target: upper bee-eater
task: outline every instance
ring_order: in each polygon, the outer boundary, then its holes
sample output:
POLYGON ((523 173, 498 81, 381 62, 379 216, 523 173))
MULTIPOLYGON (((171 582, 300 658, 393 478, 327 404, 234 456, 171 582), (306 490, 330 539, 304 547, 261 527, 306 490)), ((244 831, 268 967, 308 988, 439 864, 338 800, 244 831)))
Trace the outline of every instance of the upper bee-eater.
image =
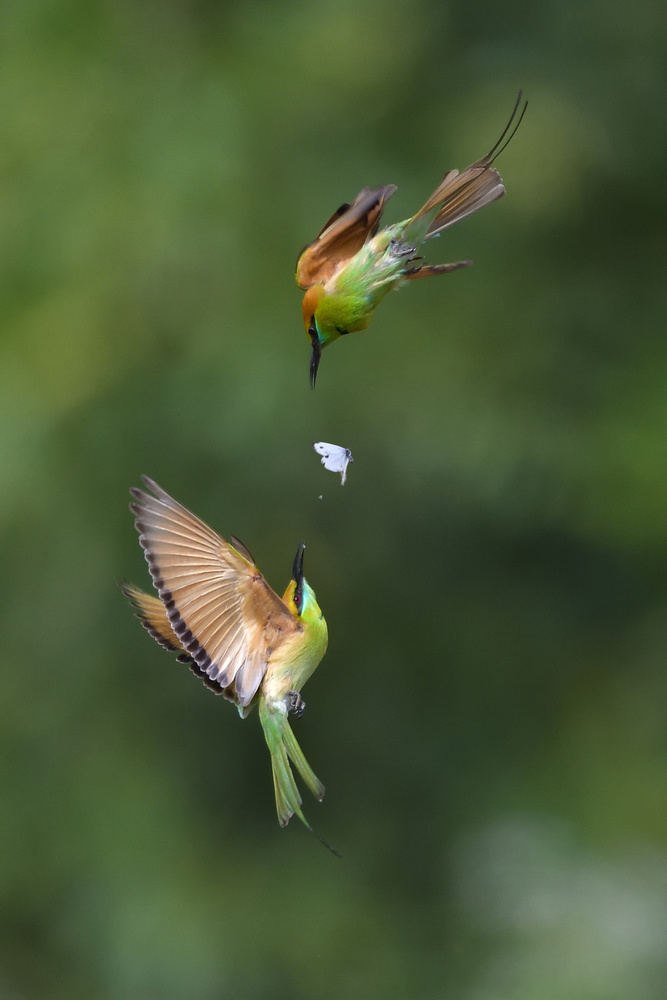
POLYGON ((365 329, 381 299, 392 289, 397 289, 407 280, 446 273, 470 265, 471 261, 434 265, 419 264, 421 245, 457 222, 501 197, 506 192, 500 174, 491 166, 516 133, 527 107, 527 101, 520 110, 522 96, 520 92, 512 114, 500 137, 488 153, 460 173, 455 169, 448 171, 429 199, 411 218, 378 231, 385 203, 397 189, 393 184, 372 189, 364 187, 351 204, 345 203, 330 217, 314 241, 303 250, 297 264, 296 281, 305 292, 303 300, 303 321, 311 344, 310 381, 314 388, 322 350, 340 336, 365 329))
POLYGON ((326 790, 307 762, 289 724, 288 714, 301 715, 305 707, 300 691, 325 654, 328 639, 327 626, 315 594, 303 576, 304 544, 298 546, 291 579, 281 599, 267 583, 247 548, 232 535, 229 543, 145 475, 142 479, 150 493, 133 487, 130 507, 158 597, 153 596, 128 583, 121 588, 137 610, 142 624, 161 646, 174 651, 209 688, 234 703, 243 719, 256 704, 271 758, 277 813, 281 827, 295 814, 310 828, 301 810, 302 801, 290 766, 290 759, 309 789, 319 801, 326 790))

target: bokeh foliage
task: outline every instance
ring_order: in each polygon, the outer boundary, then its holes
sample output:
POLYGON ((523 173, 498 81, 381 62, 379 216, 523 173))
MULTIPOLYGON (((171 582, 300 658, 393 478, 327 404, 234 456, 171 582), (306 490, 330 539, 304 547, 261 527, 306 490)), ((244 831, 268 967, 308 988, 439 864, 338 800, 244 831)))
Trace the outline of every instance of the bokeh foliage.
POLYGON ((0 741, 0 997, 7 1000, 335 1000, 363 997, 476 1000, 660 1000, 667 974, 667 459, 667 344, 665 340, 665 9, 648 0, 626 5, 550 0, 506 5, 435 0, 312 2, 6 0, 0 13, 0 229, 4 249, 0 319, 0 542, 3 636, 0 741), (256 717, 241 721, 144 635, 115 586, 118 578, 148 581, 125 502, 145 471, 218 529, 242 537, 277 590, 285 586, 297 541, 307 539, 307 574, 330 621, 330 651, 308 687, 298 738, 329 791, 322 806, 306 800, 307 815, 345 857, 338 862, 295 824, 280 832, 274 816, 268 759, 256 717), (308 352, 292 275, 297 254, 335 207, 365 184, 398 183, 388 220, 411 214, 452 165, 464 166, 487 150, 506 119, 520 85, 531 101, 526 121, 500 165, 509 196, 436 242, 433 261, 473 257, 475 268, 407 289, 381 306, 369 333, 348 338, 324 354, 316 393, 308 389, 308 352), (319 438, 347 445, 356 457, 345 488, 321 468, 310 443, 319 438))

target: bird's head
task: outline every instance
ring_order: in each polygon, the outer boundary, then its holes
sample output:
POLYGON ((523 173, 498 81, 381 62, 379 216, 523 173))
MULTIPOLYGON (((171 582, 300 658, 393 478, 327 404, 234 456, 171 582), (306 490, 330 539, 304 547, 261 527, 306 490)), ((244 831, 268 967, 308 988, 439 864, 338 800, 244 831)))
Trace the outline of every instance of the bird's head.
POLYGON ((314 592, 305 579, 303 573, 303 562, 305 547, 305 543, 300 543, 295 556, 292 579, 288 585, 282 599, 293 615, 307 624, 322 618, 322 612, 319 606, 314 592))
POLYGON ((326 314, 326 297, 322 284, 317 284, 307 289, 303 299, 303 314, 304 326, 311 345, 310 377, 311 387, 315 387, 317 374, 322 352, 327 345, 341 336, 343 332, 330 322, 326 314))

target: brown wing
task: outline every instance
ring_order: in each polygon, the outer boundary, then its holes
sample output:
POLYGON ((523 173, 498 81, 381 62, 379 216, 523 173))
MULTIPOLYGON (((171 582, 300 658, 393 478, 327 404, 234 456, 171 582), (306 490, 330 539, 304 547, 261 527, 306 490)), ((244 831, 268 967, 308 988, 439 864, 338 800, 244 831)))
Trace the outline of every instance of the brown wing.
POLYGON ((446 273, 469 266, 474 262, 470 261, 459 261, 459 262, 437 265, 426 265, 418 266, 413 269, 406 272, 404 277, 408 280, 412 280, 446 273))
POLYGON ((386 200, 397 190, 394 184, 375 189, 363 188, 356 197, 352 205, 344 204, 328 221, 313 242, 305 248, 298 260, 296 279, 301 288, 306 289, 318 282, 329 280, 340 263, 348 260, 355 255, 368 239, 377 232, 386 200))
POLYGON ((130 505, 153 580, 174 635, 202 673, 243 706, 248 706, 262 681, 270 653, 289 635, 301 627, 296 619, 266 582, 256 565, 147 477, 141 477, 153 496, 139 489, 130 490, 136 502, 130 505))
POLYGON ((216 695, 224 695, 231 701, 237 701, 234 690, 224 689, 207 675, 183 648, 173 630, 162 601, 157 597, 148 594, 132 584, 126 583, 120 583, 122 591, 138 612, 137 616, 144 627, 160 645, 169 650, 178 652, 177 660, 182 663, 187 664, 192 672, 201 679, 208 688, 216 695))
POLYGON ((132 584, 126 583, 120 583, 121 590, 130 602, 138 611, 138 617, 144 627, 160 645, 171 651, 177 651, 185 656, 183 649, 172 628, 162 601, 158 598, 148 594, 132 584))

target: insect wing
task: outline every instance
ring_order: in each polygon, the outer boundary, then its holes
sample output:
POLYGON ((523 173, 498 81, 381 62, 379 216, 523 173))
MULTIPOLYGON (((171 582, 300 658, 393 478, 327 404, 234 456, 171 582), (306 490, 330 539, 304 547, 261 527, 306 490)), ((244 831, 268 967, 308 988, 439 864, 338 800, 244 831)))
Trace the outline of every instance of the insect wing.
POLYGON ((345 484, 348 464, 353 461, 350 450, 346 448, 324 442, 314 442, 313 446, 316 452, 322 456, 321 461, 327 471, 337 472, 341 474, 341 485, 345 484))

